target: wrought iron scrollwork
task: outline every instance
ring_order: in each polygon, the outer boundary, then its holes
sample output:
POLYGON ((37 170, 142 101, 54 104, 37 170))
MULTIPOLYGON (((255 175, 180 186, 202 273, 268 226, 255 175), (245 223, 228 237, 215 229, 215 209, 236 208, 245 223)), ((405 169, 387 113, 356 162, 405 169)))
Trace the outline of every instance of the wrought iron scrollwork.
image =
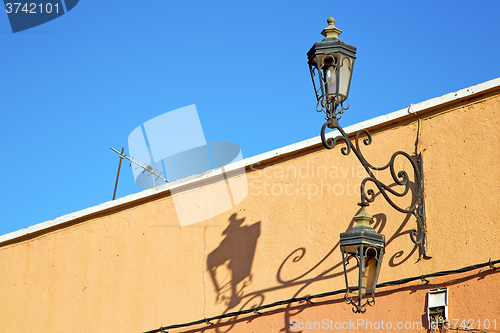
POLYGON ((371 188, 367 188, 367 182, 373 183, 380 193, 393 208, 400 212, 415 215, 417 222, 417 229, 410 229, 410 237, 413 243, 421 246, 421 255, 427 258, 425 251, 426 230, 425 219, 424 192, 421 153, 414 158, 407 153, 402 151, 398 151, 393 154, 386 165, 379 167, 374 166, 367 161, 361 152, 359 141, 361 135, 367 135, 362 141, 364 145, 369 146, 372 142, 372 136, 367 130, 363 129, 357 132, 354 146, 346 133, 338 123, 338 119, 332 117, 321 127, 321 139, 323 144, 327 149, 331 149, 335 148, 339 140, 343 140, 347 145, 341 148, 341 154, 348 156, 352 150, 368 174, 368 176, 361 183, 361 199, 360 206, 367 206, 375 200, 375 191, 371 188), (414 182, 416 186, 416 195, 410 208, 404 208, 395 203, 388 194, 398 197, 403 197, 407 195, 410 189, 410 178, 408 174, 405 170, 395 171, 395 161, 398 156, 404 157, 411 164, 414 175, 414 182), (383 171, 389 169, 393 182, 398 186, 403 186, 402 191, 399 192, 391 188, 393 186, 385 184, 378 180, 373 171, 383 171), (336 129, 341 133, 337 137, 326 139, 325 132, 327 127, 332 129, 336 129))
POLYGON ((353 306, 351 310, 355 313, 365 313, 366 311, 366 306, 373 306, 375 303, 375 299, 374 292, 372 291, 369 298, 364 298, 365 302, 363 303, 358 299, 357 303, 350 295, 349 297, 347 292, 344 296, 344 299, 345 303, 353 306))

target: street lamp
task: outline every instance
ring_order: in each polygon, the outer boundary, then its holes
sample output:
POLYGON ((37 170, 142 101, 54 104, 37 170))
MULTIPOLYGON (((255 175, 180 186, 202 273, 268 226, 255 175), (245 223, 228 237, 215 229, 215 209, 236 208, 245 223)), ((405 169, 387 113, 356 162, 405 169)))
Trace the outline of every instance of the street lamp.
POLYGON ((414 215, 417 221, 417 229, 410 230, 410 237, 413 243, 420 246, 419 257, 430 258, 426 254, 426 230, 422 156, 416 152, 414 157, 403 151, 396 151, 386 165, 380 167, 374 166, 365 159, 359 147, 359 139, 361 134, 367 136, 362 141, 367 146, 371 144, 372 138, 369 132, 364 129, 357 132, 354 145, 339 123, 340 116, 349 107, 347 102, 356 52, 356 47, 341 41, 338 37, 342 31, 334 26, 335 20, 331 17, 327 19, 328 27, 323 30, 322 34, 325 38, 320 42, 314 44, 307 54, 309 68, 317 100, 316 110, 325 112, 327 121, 321 128, 321 139, 324 146, 328 149, 333 149, 336 145, 338 140, 343 140, 347 145, 340 150, 343 155, 349 155, 352 150, 368 174, 360 185, 361 201, 358 205, 362 207, 360 214, 354 217, 357 225, 348 232, 340 234, 340 245, 343 257, 344 273, 346 281, 346 302, 354 305, 353 311, 364 313, 366 305, 374 305, 374 294, 385 247, 385 239, 384 235, 377 234, 373 228, 368 225, 373 218, 366 212, 365 207, 375 200, 376 194, 372 188, 366 188, 368 183, 374 184, 380 193, 392 207, 400 212, 414 215), (410 177, 404 169, 396 173, 394 163, 397 157, 407 159, 413 168, 415 195, 409 208, 400 207, 389 196, 404 197, 410 192, 410 177), (387 185, 378 180, 373 171, 381 171, 389 169, 394 183, 387 185), (339 130, 340 135, 327 139, 325 133, 326 127, 339 130), (371 298, 362 303, 363 297, 367 293, 371 294, 371 298), (349 277, 354 271, 355 281, 349 283, 349 277), (351 265, 352 259, 356 260, 356 266, 351 265), (399 192, 392 187, 398 187, 403 189, 399 192), (352 297, 357 293, 357 300, 352 297))
POLYGON ((318 103, 316 108, 321 107, 318 111, 324 110, 327 114, 328 118, 337 116, 344 111, 343 104, 347 99, 349 91, 356 51, 357 48, 342 41, 337 37, 343 32, 334 26, 335 20, 331 17, 327 19, 328 25, 321 33, 325 37, 321 42, 315 43, 307 54, 309 67, 318 103), (342 107, 337 111, 339 105, 342 107))
POLYGON ((345 299, 346 303, 353 305, 353 312, 358 313, 365 313, 367 304, 371 306, 375 303, 374 295, 383 256, 385 249, 385 236, 377 233, 374 228, 369 225, 373 218, 366 211, 362 206, 361 212, 353 218, 358 223, 350 231, 340 234, 340 245, 346 285, 346 290, 345 299), (368 297, 363 304, 363 297, 368 293, 368 297))

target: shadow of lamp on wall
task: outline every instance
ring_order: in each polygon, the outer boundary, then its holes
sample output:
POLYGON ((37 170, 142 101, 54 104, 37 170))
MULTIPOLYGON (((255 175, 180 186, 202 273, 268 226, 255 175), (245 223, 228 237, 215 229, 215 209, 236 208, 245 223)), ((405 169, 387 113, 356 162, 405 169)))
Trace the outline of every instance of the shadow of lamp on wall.
POLYGON ((250 225, 241 226, 246 218, 238 219, 236 214, 232 214, 229 220, 229 225, 222 233, 225 237, 216 249, 213 250, 207 257, 207 269, 210 273, 211 278, 217 293, 217 302, 224 302, 228 309, 233 308, 239 304, 244 294, 244 289, 252 282, 252 276, 251 272, 257 241, 260 235, 260 221, 250 225), (230 279, 226 278, 229 271, 230 279))
POLYGON ((356 54, 356 47, 346 43, 338 38, 342 31, 335 27, 335 20, 331 17, 327 19, 328 27, 321 32, 325 39, 314 44, 307 54, 309 67, 317 100, 316 111, 326 113, 326 122, 321 129, 321 137, 323 145, 328 149, 333 149, 336 145, 338 140, 343 140, 347 145, 340 150, 343 155, 349 155, 352 150, 368 174, 360 185, 361 201, 358 205, 362 207, 361 212, 354 218, 357 223, 351 230, 340 235, 340 246, 342 254, 346 287, 345 302, 353 305, 354 313, 365 313, 367 304, 371 306, 375 303, 374 294, 385 248, 385 236, 378 233, 369 225, 373 218, 366 212, 365 207, 375 200, 375 193, 373 189, 366 189, 367 182, 374 184, 382 195, 392 207, 400 212, 414 215, 417 221, 417 229, 410 230, 410 237, 413 242, 420 246, 420 256, 426 259, 431 258, 426 255, 426 237, 423 176, 422 167, 422 155, 418 154, 413 158, 406 152, 398 151, 393 154, 387 164, 381 167, 372 166, 364 157, 359 146, 360 135, 367 136, 363 140, 364 145, 370 145, 372 141, 370 133, 364 129, 357 132, 354 145, 350 140, 348 136, 339 124, 339 120, 343 112, 348 109, 347 101, 356 54), (408 210, 399 206, 388 196, 404 197, 408 194, 410 187, 410 178, 407 172, 403 170, 396 173, 394 163, 399 156, 408 160, 412 167, 414 174, 414 186, 416 186, 416 197, 412 201, 412 205, 408 210), (401 192, 394 190, 391 184, 387 185, 377 179, 374 173, 389 169, 394 183, 403 187, 401 192), (325 131, 327 127, 331 129, 336 129, 341 134, 331 138, 326 138, 325 131), (362 299, 368 294, 368 298, 362 299))

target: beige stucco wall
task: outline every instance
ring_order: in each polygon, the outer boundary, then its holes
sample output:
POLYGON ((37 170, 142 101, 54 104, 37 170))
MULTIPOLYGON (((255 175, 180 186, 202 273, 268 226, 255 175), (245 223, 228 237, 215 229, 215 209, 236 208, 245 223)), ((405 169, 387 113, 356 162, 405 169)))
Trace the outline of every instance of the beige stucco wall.
MULTIPOLYGON (((352 218, 359 210, 359 183, 366 176, 354 155, 344 156, 339 152, 341 145, 330 152, 318 145, 265 161, 247 168, 248 196, 231 210, 202 222, 181 229, 170 192, 164 192, 28 236, 0 244, 0 330, 4 332, 142 332, 164 326, 191 321, 285 299, 345 288, 338 245, 339 235, 352 225, 352 218), (221 289, 216 291, 211 271, 221 289)), ((415 219, 392 209, 380 195, 367 209, 375 218, 375 229, 386 235, 386 252, 379 282, 453 269, 500 258, 497 215, 500 189, 500 172, 497 164, 500 159, 500 89, 404 117, 395 122, 372 129, 373 145, 361 148, 370 163, 383 166, 396 150, 423 152, 429 260, 417 261, 419 249, 410 241, 409 230, 416 227, 415 219)), ((470 319, 500 319, 500 308, 490 288, 499 288, 499 275, 482 271, 481 275, 451 283, 456 277, 439 278, 431 283, 457 289, 457 297, 450 295, 450 312, 457 316, 469 315, 470 319)), ((308 318, 331 318, 332 310, 346 318, 357 318, 339 296, 327 298, 328 303, 287 312, 279 311, 216 330, 236 332, 274 332, 284 328, 291 317, 306 322, 308 318)), ((413 287, 382 291, 375 307, 368 309, 364 319, 389 318, 414 322, 425 318, 425 292, 432 287, 414 282, 413 287)), ((409 171, 410 164, 401 160, 395 165, 409 171)), ((380 179, 392 184, 389 174, 380 172, 380 179)), ((405 198, 398 201, 402 206, 409 206, 412 199, 405 198)))

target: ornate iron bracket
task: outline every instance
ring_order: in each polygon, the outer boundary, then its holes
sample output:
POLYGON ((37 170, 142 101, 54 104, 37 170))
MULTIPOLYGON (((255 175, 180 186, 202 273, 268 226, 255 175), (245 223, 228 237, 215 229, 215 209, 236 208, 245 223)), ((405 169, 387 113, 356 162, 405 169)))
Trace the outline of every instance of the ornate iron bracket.
POLYGON ((400 212, 414 215, 417 221, 417 229, 410 229, 410 237, 413 243, 420 246, 419 261, 422 257, 426 259, 431 258, 426 255, 426 228, 423 173, 422 166, 422 158, 421 154, 416 155, 415 160, 407 153, 402 151, 398 151, 393 154, 387 164, 381 167, 377 167, 372 165, 366 160, 361 152, 359 145, 359 141, 360 135, 364 134, 367 136, 363 140, 364 145, 369 145, 373 142, 371 135, 367 130, 363 129, 357 132, 354 146, 346 133, 338 123, 338 119, 332 117, 321 127, 321 139, 324 146, 328 149, 334 149, 338 140, 342 140, 346 143, 346 147, 341 147, 341 153, 347 157, 352 150, 369 176, 361 182, 361 199, 360 206, 367 206, 375 200, 375 193, 373 189, 366 189, 366 182, 372 182, 376 186, 380 193, 393 208, 400 212), (414 173, 414 180, 416 187, 416 195, 410 208, 403 208, 394 203, 388 194, 398 197, 403 197, 408 194, 410 187, 410 183, 408 173, 403 170, 396 173, 394 165, 394 162, 397 156, 402 156, 407 159, 412 166, 414 173), (396 185, 405 187, 401 192, 394 190, 390 186, 383 183, 376 178, 373 171, 381 171, 389 169, 393 180, 396 185), (325 134, 326 127, 337 130, 342 134, 333 138, 326 139, 325 134))

